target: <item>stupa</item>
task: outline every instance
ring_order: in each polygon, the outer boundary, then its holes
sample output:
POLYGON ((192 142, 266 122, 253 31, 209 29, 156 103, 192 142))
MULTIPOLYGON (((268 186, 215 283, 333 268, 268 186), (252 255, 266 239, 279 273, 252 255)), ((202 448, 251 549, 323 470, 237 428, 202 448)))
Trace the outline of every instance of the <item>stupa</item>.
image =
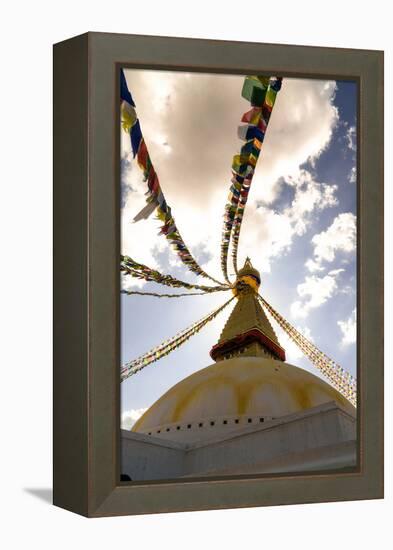
POLYGON ((354 406, 328 383, 307 371, 285 362, 285 353, 258 299, 258 293, 261 282, 260 275, 248 258, 239 272, 233 289, 237 302, 210 354, 215 363, 194 373, 173 386, 146 411, 129 432, 122 430, 122 471, 134 479, 153 479, 194 476, 304 471, 348 468, 356 465, 356 415, 354 406))

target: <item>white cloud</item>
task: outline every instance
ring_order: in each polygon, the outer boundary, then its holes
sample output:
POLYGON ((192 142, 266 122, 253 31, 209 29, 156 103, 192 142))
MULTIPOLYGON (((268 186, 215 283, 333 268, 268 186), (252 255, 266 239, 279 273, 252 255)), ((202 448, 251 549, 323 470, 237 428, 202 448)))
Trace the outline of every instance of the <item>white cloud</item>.
MULTIPOLYGON (((350 253, 354 251, 356 246, 356 217, 351 213, 342 213, 337 216, 326 230, 314 236, 311 241, 314 246, 314 257, 307 260, 305 265, 309 272, 314 273, 324 271, 326 267, 323 263, 330 263, 335 260, 337 252, 341 252, 350 253)), ((337 279, 340 274, 345 271, 343 268, 336 268, 329 271, 326 276, 307 275, 304 282, 298 285, 297 292, 300 299, 292 303, 291 308, 291 312, 294 317, 307 317, 311 309, 318 307, 324 303, 334 295, 338 290, 337 279)), ((346 292, 349 287, 345 287, 342 292, 346 292)))
POLYGON ((148 408, 141 408, 137 409, 133 409, 122 412, 121 417, 121 428, 125 430, 130 430, 131 428, 134 424, 144 413, 147 409, 148 408))
POLYGON ((241 259, 247 256, 257 258, 256 267, 263 272, 270 272, 271 259, 279 256, 291 248, 294 237, 304 235, 314 219, 313 214, 326 208, 338 204, 335 196, 336 186, 315 181, 310 173, 305 170, 299 170, 296 176, 288 178, 287 183, 294 188, 294 196, 290 205, 281 212, 277 212, 265 205, 257 207, 255 203, 247 206, 247 214, 244 219, 242 229, 241 259))
POLYGON ((323 271, 324 271, 325 268, 318 263, 316 262, 312 259, 308 259, 305 263, 305 265, 310 272, 312 273, 318 271, 318 272, 323 271))
POLYGON ((306 276, 305 281, 297 286, 297 292, 300 299, 292 303, 291 308, 291 314, 295 317, 303 318, 307 317, 311 309, 317 308, 323 304, 337 292, 337 277, 342 270, 335 270, 322 277, 319 277, 315 275, 306 276))
POLYGON ((295 195, 292 203, 290 207, 286 209, 284 213, 289 216, 294 225, 294 230, 297 235, 303 235, 305 232, 310 222, 310 215, 315 209, 322 210, 327 207, 336 206, 338 203, 335 193, 337 190, 337 186, 316 182, 308 171, 304 170, 300 170, 296 177, 289 177, 287 181, 291 185, 295 187, 295 195))
POLYGON ((346 137, 349 149, 353 151, 356 151, 356 144, 357 146, 356 139, 357 139, 355 126, 351 126, 347 129, 346 136, 346 137))
POLYGON ((328 275, 331 276, 335 277, 336 276, 340 273, 346 271, 342 268, 337 268, 339 269, 335 269, 328 272, 328 275))
MULTIPOLYGON (((314 235, 311 241, 314 246, 313 258, 308 259, 305 263, 306 268, 312 273, 324 271, 326 266, 322 263, 330 263, 335 260, 337 252, 343 252, 348 254, 354 251, 356 247, 356 217, 351 213, 343 213, 338 215, 327 229, 318 234, 314 235)), ((328 275, 334 277, 344 270, 342 268, 330 271, 328 275)), ((348 258, 342 260, 342 264, 347 263, 348 258)), ((296 305, 294 310, 298 312, 298 305, 296 305)))
MULTIPOLYGON (((148 148, 167 200, 171 206, 177 223, 185 242, 193 253, 197 250, 206 252, 208 258, 202 267, 215 277, 220 277, 220 246, 223 212, 230 184, 232 156, 239 151, 241 143, 237 136, 237 127, 243 114, 250 106, 241 96, 242 77, 168 72, 126 70, 127 81, 134 98, 148 148)), ((243 261, 246 254, 251 256, 257 268, 266 271, 270 269, 270 259, 291 247, 294 236, 303 234, 312 221, 312 211, 335 204, 335 186, 314 181, 309 173, 299 168, 306 160, 313 162, 329 144, 333 130, 338 120, 338 113, 333 104, 336 82, 285 78, 273 112, 253 181, 242 229, 239 262, 243 261), (278 195, 281 189, 278 181, 282 177, 295 188, 294 202, 285 212, 277 213, 268 206, 278 195), (265 207, 257 208, 257 202, 262 200, 265 207)), ((135 224, 130 222, 145 203, 146 184, 142 182, 140 170, 135 163, 124 177, 133 190, 128 193, 122 215, 122 251, 148 265, 159 268, 157 252, 168 249, 165 238, 157 236, 159 224, 153 217, 135 224)), ((129 138, 122 133, 122 151, 125 156, 130 152, 129 138)))
POLYGON ((356 183, 357 179, 357 170, 356 166, 353 166, 350 171, 348 179, 349 183, 356 183))
POLYGON ((258 208, 254 205, 249 205, 242 227, 241 246, 239 246, 239 263, 242 264, 246 256, 250 256, 255 266, 262 272, 270 272, 271 266, 271 259, 279 255, 290 248, 295 233, 292 221, 287 214, 275 212, 271 209, 264 206, 258 208))
MULTIPOLYGON (((126 74, 129 86, 132 91, 145 138, 152 158, 168 198, 181 202, 189 202, 188 188, 193 187, 193 201, 202 207, 212 200, 211 191, 222 187, 224 181, 228 190, 232 157, 239 150, 241 143, 237 136, 237 128, 242 114, 249 109, 249 104, 240 96, 244 77, 171 72, 126 70, 126 74), (167 143, 172 151, 169 160, 163 143, 167 143)), ((270 195, 278 177, 296 174, 300 165, 307 160, 317 158, 330 141, 332 131, 338 120, 338 113, 332 102, 337 84, 333 81, 326 81, 286 78, 277 99, 263 146, 262 157, 255 174, 255 195, 259 198, 265 198, 270 195)))
POLYGON ((341 251, 348 253, 354 251, 356 246, 356 217, 351 213, 340 213, 334 220, 327 230, 315 235, 312 239, 314 247, 314 257, 320 265, 322 261, 331 262, 335 259, 336 252, 341 251))
POLYGON ((341 344, 344 346, 352 344, 356 342, 356 307, 347 319, 342 321, 338 321, 337 323, 342 333, 342 337, 341 344))

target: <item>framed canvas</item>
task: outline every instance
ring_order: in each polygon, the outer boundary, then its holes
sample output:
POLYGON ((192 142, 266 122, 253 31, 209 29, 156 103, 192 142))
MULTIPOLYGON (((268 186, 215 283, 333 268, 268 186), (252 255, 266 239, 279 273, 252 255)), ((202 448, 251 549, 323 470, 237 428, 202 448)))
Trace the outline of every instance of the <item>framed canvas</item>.
POLYGON ((94 33, 88 33, 54 45, 54 504, 88 517, 383 498, 383 52, 374 51, 94 33))

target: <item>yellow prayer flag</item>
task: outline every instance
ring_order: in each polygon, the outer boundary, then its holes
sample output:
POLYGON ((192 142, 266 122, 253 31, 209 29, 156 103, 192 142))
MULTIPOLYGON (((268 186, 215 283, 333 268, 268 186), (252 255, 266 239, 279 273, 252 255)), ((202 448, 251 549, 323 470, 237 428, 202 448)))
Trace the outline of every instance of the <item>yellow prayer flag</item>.
POLYGON ((273 89, 269 88, 266 94, 265 99, 266 104, 270 107, 273 107, 276 97, 276 93, 273 89))
POLYGON ((131 128, 135 123, 137 119, 136 111, 130 104, 125 101, 121 102, 121 125, 124 131, 129 133, 131 128))

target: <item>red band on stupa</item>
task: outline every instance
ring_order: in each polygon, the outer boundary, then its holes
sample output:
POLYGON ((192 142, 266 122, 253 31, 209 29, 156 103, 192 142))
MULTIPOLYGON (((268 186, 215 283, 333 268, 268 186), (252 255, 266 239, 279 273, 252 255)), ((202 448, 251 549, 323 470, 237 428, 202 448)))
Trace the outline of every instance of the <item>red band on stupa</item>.
POLYGON ((285 361, 285 350, 267 336, 257 329, 253 329, 224 342, 217 344, 210 350, 210 355, 214 361, 220 356, 223 356, 229 353, 232 353, 238 349, 255 342, 259 343, 273 354, 277 358, 282 361, 285 361))

